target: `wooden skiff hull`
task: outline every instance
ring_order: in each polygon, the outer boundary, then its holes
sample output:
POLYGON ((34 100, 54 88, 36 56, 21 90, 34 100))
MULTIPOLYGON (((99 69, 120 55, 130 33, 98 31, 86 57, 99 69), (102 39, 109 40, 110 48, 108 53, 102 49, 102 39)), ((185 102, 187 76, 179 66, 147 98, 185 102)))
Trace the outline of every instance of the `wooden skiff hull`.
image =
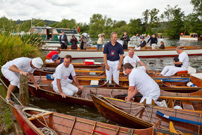
POLYGON ((38 129, 40 128, 44 128, 44 126, 40 122, 44 123, 46 122, 49 128, 50 129, 51 129, 59 135, 67 134, 76 135, 88 135, 100 133, 103 134, 110 134, 125 135, 132 134, 130 135, 141 134, 146 134, 150 135, 154 132, 152 128, 152 127, 145 129, 134 129, 122 127, 114 125, 107 124, 90 120, 72 116, 53 112, 47 111, 40 109, 33 108, 27 107, 23 108, 24 111, 22 111, 22 107, 18 105, 14 105, 14 107, 12 107, 13 111, 18 123, 20 126, 24 134, 31 135, 45 135, 38 129), (27 118, 24 116, 22 112, 23 112, 25 112, 31 115, 31 117, 27 118), (43 118, 40 116, 43 115, 43 118))
MULTIPOLYGON (((159 111, 170 116, 181 118, 194 121, 201 122, 202 118, 202 112, 191 111, 183 110, 177 109, 179 110, 175 110, 171 108, 167 108, 149 105, 148 104, 145 108, 144 104, 128 102, 115 100, 116 99, 106 99, 102 97, 97 97, 92 94, 92 98, 95 104, 95 105, 102 116, 113 121, 120 123, 128 127, 131 127, 142 126, 144 123, 139 122, 138 119, 139 118, 146 122, 156 123, 160 121, 161 121, 161 125, 160 128, 169 128, 169 120, 161 117, 161 116, 156 115, 156 111, 159 111)), ((201 134, 202 132, 202 127, 197 125, 186 123, 180 122, 176 122, 175 120, 174 124, 177 131, 178 130, 184 133, 195 134, 201 134)))

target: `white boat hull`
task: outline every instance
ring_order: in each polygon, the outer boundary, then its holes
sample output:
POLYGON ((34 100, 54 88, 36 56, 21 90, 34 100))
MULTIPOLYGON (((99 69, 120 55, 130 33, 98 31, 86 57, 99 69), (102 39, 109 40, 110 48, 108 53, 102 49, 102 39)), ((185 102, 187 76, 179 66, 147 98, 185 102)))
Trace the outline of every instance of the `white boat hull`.
POLYGON ((198 41, 198 37, 194 38, 194 37, 187 38, 183 37, 180 37, 180 40, 189 40, 194 41, 198 41))
MULTIPOLYGON (((88 50, 81 51, 79 50, 62 50, 59 57, 64 58, 64 56, 68 54, 72 56, 74 60, 75 59, 88 59, 99 58, 103 58, 103 53, 102 51, 88 50)), ((135 54, 141 58, 141 57, 145 57, 146 59, 146 57, 150 58, 155 57, 173 57, 178 55, 176 51, 177 50, 135 50, 135 54)), ((184 50, 189 56, 194 55, 202 55, 202 49, 192 49, 188 50, 184 50)), ((124 54, 124 56, 126 56, 128 55, 128 51, 125 51, 124 54)))

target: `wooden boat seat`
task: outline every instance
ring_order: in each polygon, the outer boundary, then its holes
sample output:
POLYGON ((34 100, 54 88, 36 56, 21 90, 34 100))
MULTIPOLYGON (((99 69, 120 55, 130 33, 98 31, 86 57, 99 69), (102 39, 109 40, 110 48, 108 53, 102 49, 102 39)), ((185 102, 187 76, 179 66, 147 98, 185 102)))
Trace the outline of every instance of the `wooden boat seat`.
POLYGON ((179 71, 176 73, 188 73, 188 71, 186 70, 184 71, 179 71))
POLYGON ((182 101, 183 108, 189 110, 194 110, 194 108, 191 102, 192 101, 182 101))
POLYGON ((187 70, 185 71, 179 71, 175 74, 173 75, 177 76, 188 77, 191 75, 187 73, 189 72, 187 70))
POLYGON ((43 114, 40 114, 33 116, 27 119, 29 120, 32 121, 30 120, 35 120, 37 118, 41 118, 39 117, 50 115, 54 113, 52 112, 47 112, 43 114))

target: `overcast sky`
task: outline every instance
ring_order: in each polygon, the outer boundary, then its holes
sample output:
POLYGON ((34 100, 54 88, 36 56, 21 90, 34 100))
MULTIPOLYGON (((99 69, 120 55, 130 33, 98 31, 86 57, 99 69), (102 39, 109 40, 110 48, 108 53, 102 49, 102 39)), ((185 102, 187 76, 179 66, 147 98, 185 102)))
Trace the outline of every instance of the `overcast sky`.
POLYGON ((40 0, 0 0, 0 17, 4 16, 10 19, 15 20, 19 19, 22 20, 29 20, 32 18, 41 19, 45 19, 59 21, 63 19, 74 19, 78 22, 84 22, 89 23, 91 16, 98 13, 118 21, 123 20, 127 22, 131 19, 143 18, 142 13, 147 9, 151 9, 156 8, 160 10, 159 15, 164 12, 168 4, 172 7, 176 5, 182 9, 186 16, 193 11, 193 5, 189 4, 191 0, 99 0, 101 1, 95 0, 40 0))

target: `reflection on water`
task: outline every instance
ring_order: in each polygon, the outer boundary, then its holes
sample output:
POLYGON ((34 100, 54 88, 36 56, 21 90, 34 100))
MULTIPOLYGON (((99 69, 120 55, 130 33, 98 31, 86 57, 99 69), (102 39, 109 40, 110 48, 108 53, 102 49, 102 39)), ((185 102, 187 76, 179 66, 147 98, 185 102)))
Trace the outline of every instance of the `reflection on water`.
POLYGON ((51 111, 65 114, 74 116, 79 117, 96 121, 105 122, 103 123, 117 124, 107 120, 100 115, 96 108, 91 108, 86 106, 82 106, 71 104, 66 104, 58 102, 54 102, 43 99, 32 97, 34 96, 30 95, 30 104, 29 106, 37 108, 39 108, 51 111))

